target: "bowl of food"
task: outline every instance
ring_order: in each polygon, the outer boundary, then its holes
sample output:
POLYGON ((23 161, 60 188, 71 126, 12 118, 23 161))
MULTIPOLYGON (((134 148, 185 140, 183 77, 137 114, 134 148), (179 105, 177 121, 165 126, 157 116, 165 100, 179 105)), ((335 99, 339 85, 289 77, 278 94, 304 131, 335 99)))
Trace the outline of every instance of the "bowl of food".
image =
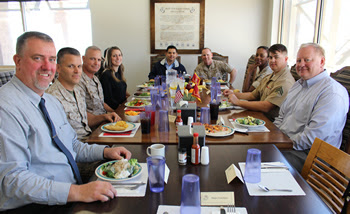
POLYGON ((127 121, 132 122, 134 123, 139 121, 140 119, 140 112, 132 111, 126 111, 125 113, 125 117, 127 121))

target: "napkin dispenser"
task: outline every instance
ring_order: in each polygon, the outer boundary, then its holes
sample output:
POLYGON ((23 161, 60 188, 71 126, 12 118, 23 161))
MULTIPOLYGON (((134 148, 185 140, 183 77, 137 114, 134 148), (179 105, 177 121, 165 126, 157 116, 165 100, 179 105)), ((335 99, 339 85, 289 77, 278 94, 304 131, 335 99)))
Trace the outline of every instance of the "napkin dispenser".
POLYGON ((205 138, 206 134, 205 133, 205 129, 203 125, 194 125, 192 131, 193 132, 190 132, 191 130, 190 126, 184 125, 182 126, 178 126, 178 147, 181 148, 186 148, 187 154, 187 159, 189 163, 191 159, 191 149, 193 142, 193 133, 197 133, 199 134, 199 138, 198 139, 200 147, 205 146, 205 138))
POLYGON ((198 122, 196 120, 197 116, 196 111, 197 111, 197 107, 196 103, 193 103, 189 102, 188 105, 180 106, 178 102, 176 105, 176 109, 179 110, 181 110, 181 116, 184 125, 188 125, 187 124, 188 117, 193 117, 194 121, 194 122, 198 122))

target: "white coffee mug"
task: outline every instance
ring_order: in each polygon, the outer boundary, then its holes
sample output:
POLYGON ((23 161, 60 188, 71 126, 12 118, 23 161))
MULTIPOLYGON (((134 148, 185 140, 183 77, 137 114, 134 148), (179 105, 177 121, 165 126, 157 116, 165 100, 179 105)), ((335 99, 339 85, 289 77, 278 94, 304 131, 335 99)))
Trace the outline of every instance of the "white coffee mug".
POLYGON ((150 146, 148 146, 146 151, 148 156, 161 156, 165 157, 165 146, 162 144, 154 144, 150 146))

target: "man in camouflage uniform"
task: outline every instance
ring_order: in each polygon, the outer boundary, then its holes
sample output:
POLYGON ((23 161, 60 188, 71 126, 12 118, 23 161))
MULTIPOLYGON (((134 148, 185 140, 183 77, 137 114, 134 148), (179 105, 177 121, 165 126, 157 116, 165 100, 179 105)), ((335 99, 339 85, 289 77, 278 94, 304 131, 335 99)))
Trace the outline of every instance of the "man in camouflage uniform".
POLYGON ((280 106, 286 97, 289 90, 291 88, 295 81, 293 77, 290 72, 290 70, 287 66, 287 62, 288 58, 287 53, 287 49, 284 45, 280 44, 275 44, 269 48, 269 65, 273 72, 273 73, 267 76, 262 80, 260 84, 254 91, 250 92, 242 93, 236 92, 234 93, 230 90, 225 90, 223 95, 229 95, 229 101, 235 105, 240 106, 246 109, 255 111, 259 111, 263 112, 270 119, 268 120, 274 121, 275 117, 278 116, 280 106))
POLYGON ((232 68, 227 63, 220 61, 211 59, 213 58, 213 54, 209 48, 204 48, 202 51, 202 62, 198 65, 197 66, 194 72, 201 78, 204 79, 211 80, 213 76, 222 79, 227 75, 229 74, 230 76, 230 85, 232 86, 233 83, 236 77, 237 72, 236 69, 232 68))
POLYGON ((95 115, 99 115, 104 114, 108 112, 112 112, 115 111, 104 102, 104 98, 102 86, 98 78, 94 74, 100 69, 101 65, 101 50, 95 46, 91 46, 86 49, 85 54, 82 58, 83 58, 83 65, 82 67, 83 71, 80 82, 77 86, 81 93, 85 98, 87 108, 87 112, 95 115))
POLYGON ((69 122, 73 128, 77 132, 78 140, 85 140, 91 132, 90 126, 95 126, 103 121, 115 122, 117 118, 117 114, 113 112, 113 113, 97 115, 89 114, 92 116, 88 116, 84 96, 81 95, 79 91, 75 86, 79 83, 82 72, 81 58, 80 53, 76 49, 70 48, 62 48, 57 55, 57 71, 59 75, 57 79, 49 88, 46 92, 51 94, 59 100, 63 106, 69 122))

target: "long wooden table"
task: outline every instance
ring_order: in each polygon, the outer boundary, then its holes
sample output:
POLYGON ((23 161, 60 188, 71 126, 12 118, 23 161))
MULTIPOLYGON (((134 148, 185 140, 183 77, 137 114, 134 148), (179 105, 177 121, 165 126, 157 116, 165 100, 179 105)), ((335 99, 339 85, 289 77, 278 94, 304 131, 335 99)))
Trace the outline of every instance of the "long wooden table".
MULTIPOLYGON (((292 149, 292 141, 273 124, 262 112, 248 111, 244 111, 240 113, 234 113, 230 110, 223 111, 220 111, 219 116, 223 117, 227 126, 232 126, 228 120, 229 119, 248 116, 252 116, 263 120, 266 122, 266 126, 271 132, 251 132, 247 135, 239 133, 235 133, 231 136, 219 138, 206 136, 206 145, 219 144, 274 144, 280 149, 292 149)), ((98 137, 102 132, 100 127, 96 128, 86 142, 91 143, 106 144, 111 145, 115 144, 132 143, 140 144, 149 143, 178 144, 178 138, 176 134, 176 127, 174 123, 170 123, 170 131, 166 133, 163 132, 159 133, 156 126, 152 126, 150 134, 142 134, 140 128, 137 132, 134 137, 98 137)), ((204 91, 201 93, 202 103, 198 103, 198 106, 206 106, 210 101, 210 97, 204 91)), ((125 106, 122 104, 117 110, 118 116, 119 114, 125 120, 124 111, 125 106)))
MULTIPOLYGON (((153 193, 147 188, 145 197, 129 198, 125 197, 117 198, 103 203, 99 202, 89 203, 70 203, 64 206, 29 205, 9 212, 8 213, 75 213, 135 213, 156 214, 159 205, 175 205, 180 206, 181 196, 181 185, 182 176, 189 173, 197 174, 200 178, 200 189, 202 192, 221 191, 234 191, 236 207, 246 207, 248 213, 268 214, 273 213, 296 214, 294 213, 321 214, 331 213, 329 209, 299 174, 289 164, 277 148, 271 144, 264 145, 209 145, 210 162, 208 166, 200 165, 197 166, 189 164, 182 166, 178 165, 177 160, 177 145, 166 145, 166 162, 170 170, 170 174, 168 182, 165 186, 164 192, 160 193, 153 193), (229 185, 227 183, 224 170, 233 163, 238 167, 238 162, 245 162, 247 149, 254 147, 262 151, 262 162, 275 161, 280 161, 286 164, 294 177, 306 194, 305 196, 250 196, 245 185, 236 178, 229 185)), ((133 153, 133 157, 138 159, 141 162, 145 162, 147 156, 146 151, 147 145, 127 144, 123 145, 133 153)), ((96 179, 95 175, 92 180, 96 179)))

